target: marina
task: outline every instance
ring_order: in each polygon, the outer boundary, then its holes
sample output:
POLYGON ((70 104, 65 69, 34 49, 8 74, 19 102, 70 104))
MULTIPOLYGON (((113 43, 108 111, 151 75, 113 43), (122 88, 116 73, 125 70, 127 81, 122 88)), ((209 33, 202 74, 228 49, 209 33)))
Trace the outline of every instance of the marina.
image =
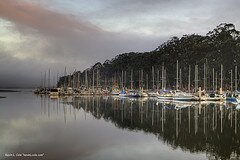
POLYGON ((87 0, 42 0, 38 1, 28 0, 0 0, 0 136, 0 160, 240 160, 240 21, 237 17, 240 13, 240 1, 235 0, 231 1, 222 0, 214 1, 192 1, 162 0, 158 1, 134 0, 130 1, 122 0, 87 0))
MULTIPOLYGON (((215 75, 216 70, 212 69, 212 84, 208 83, 206 71, 207 66, 204 62, 203 69, 203 79, 200 80, 199 77, 198 65, 195 65, 194 80, 191 84, 191 68, 189 64, 188 71, 188 81, 187 88, 183 87, 183 85, 181 69, 179 69, 179 60, 176 63, 176 81, 172 84, 174 85, 168 84, 168 80, 166 74, 166 68, 162 64, 161 69, 162 73, 160 78, 159 70, 155 74, 155 70, 154 66, 151 67, 152 71, 152 81, 152 89, 149 85, 149 80, 147 72, 144 80, 144 74, 143 69, 139 70, 138 80, 133 79, 133 71, 131 68, 130 77, 130 81, 128 81, 128 75, 126 71, 121 71, 121 75, 118 80, 115 73, 113 78, 108 80, 105 76, 104 82, 101 78, 102 76, 99 69, 91 69, 93 70, 91 75, 89 75, 86 69, 82 73, 74 71, 72 75, 67 75, 66 67, 64 72, 64 76, 59 78, 53 86, 57 87, 50 88, 50 81, 51 77, 49 68, 48 81, 48 88, 46 85, 46 73, 45 71, 44 81, 41 76, 41 86, 34 91, 35 94, 42 94, 60 96, 67 96, 98 95, 113 95, 121 97, 156 97, 163 100, 182 101, 228 101, 238 103, 240 103, 240 100, 238 88, 238 75, 237 66, 235 66, 235 90, 233 90, 232 73, 231 69, 231 80, 230 85, 224 84, 223 79, 223 65, 220 65, 220 79, 216 78, 219 76, 217 74, 215 75), (220 84, 218 87, 218 82, 220 84), (155 82, 156 77, 157 81, 155 82), (92 76, 89 78, 87 77, 92 76)), ((173 81, 170 78, 169 81, 173 81)))

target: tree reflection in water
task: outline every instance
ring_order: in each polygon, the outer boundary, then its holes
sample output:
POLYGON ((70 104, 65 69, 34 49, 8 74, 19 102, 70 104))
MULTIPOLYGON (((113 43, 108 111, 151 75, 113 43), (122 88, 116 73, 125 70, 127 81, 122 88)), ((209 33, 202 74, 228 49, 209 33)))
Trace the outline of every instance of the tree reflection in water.
MULTIPOLYGON (((239 142, 240 138, 239 129, 239 110, 236 109, 236 105, 229 103, 210 103, 204 102, 200 103, 174 102, 161 102, 156 99, 143 99, 141 98, 137 99, 110 97, 93 96, 91 97, 71 97, 70 100, 62 99, 63 104, 69 104, 78 110, 83 109, 85 113, 90 113, 97 119, 103 119, 114 124, 117 128, 126 129, 132 131, 142 131, 156 135, 158 139, 170 145, 174 148, 180 147, 181 149, 192 153, 201 152, 205 152, 208 158, 224 159, 239 158, 240 152, 240 147, 239 142)), ((66 110, 64 106, 64 113, 66 110)))

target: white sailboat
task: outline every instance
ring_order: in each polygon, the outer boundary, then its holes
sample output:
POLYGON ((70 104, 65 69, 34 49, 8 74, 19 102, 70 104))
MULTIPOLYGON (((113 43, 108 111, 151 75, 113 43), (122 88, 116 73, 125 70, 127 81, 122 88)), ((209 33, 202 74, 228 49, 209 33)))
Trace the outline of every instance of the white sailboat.
POLYGON ((173 100, 176 101, 197 101, 200 99, 198 97, 190 93, 183 92, 179 90, 176 90, 172 97, 173 100))
POLYGON ((171 91, 163 90, 162 93, 161 91, 157 97, 158 99, 163 100, 173 100, 173 95, 175 94, 171 91))

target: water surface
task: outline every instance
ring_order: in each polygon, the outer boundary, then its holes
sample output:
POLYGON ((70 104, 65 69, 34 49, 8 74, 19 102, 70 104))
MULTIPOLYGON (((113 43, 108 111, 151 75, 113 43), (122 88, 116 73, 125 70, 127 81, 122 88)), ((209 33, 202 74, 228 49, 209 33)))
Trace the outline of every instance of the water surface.
POLYGON ((234 104, 222 103, 182 103, 160 102, 155 99, 120 99, 117 97, 74 97, 56 98, 52 99, 47 96, 37 96, 30 92, 25 91, 13 93, 1 93, 1 96, 5 96, 8 98, 0 99, 0 151, 1 159, 44 159, 75 160, 79 159, 88 160, 137 159, 150 160, 157 159, 166 160, 177 159, 181 160, 192 159, 202 160, 209 159, 238 159, 240 152, 240 146, 239 142, 240 138, 239 122, 240 118, 238 107, 234 104), (27 157, 20 154, 29 154, 27 157))

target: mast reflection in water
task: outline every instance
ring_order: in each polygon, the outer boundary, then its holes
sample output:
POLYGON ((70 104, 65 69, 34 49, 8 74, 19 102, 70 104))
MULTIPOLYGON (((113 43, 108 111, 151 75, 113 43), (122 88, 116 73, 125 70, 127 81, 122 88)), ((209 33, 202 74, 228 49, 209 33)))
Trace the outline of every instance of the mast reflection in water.
MULTIPOLYGON (((74 109, 74 117, 76 110, 80 110, 83 109, 85 113, 91 113, 97 120, 102 118, 112 123, 119 128, 134 131, 142 131, 156 135, 160 141, 170 145, 174 148, 180 147, 181 149, 192 153, 205 152, 208 159, 216 158, 221 159, 239 158, 240 150, 239 139, 240 141, 239 126, 239 110, 236 109, 236 105, 229 103, 208 103, 204 102, 200 103, 192 103, 180 102, 176 103, 170 102, 159 102, 153 99, 130 99, 126 98, 120 99, 117 97, 75 97, 70 100, 68 99, 63 100, 63 104, 73 105, 74 109)), ((66 122, 66 114, 63 115, 66 122)), ((66 108, 64 106, 64 113, 66 112, 66 108)))

